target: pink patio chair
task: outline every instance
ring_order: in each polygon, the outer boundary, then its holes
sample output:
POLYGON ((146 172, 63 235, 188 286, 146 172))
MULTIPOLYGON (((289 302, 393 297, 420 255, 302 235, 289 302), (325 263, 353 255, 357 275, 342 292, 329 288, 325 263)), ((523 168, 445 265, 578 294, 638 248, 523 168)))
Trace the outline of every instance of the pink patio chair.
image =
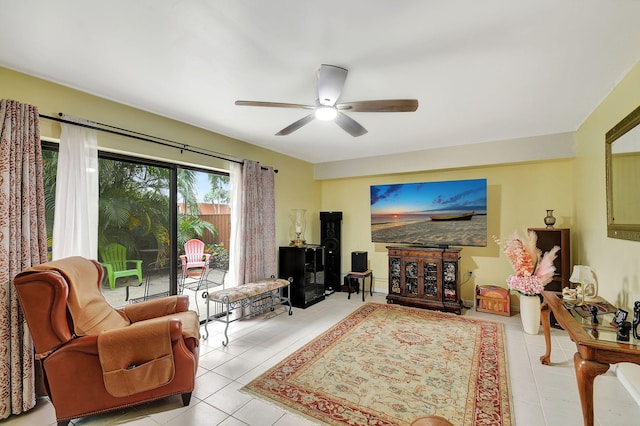
POLYGON ((206 277, 208 271, 210 258, 211 254, 204 252, 205 243, 197 239, 191 239, 185 243, 184 247, 185 251, 185 254, 180 256, 182 264, 183 277, 188 277, 189 269, 196 268, 202 268, 198 276, 201 277, 206 277))

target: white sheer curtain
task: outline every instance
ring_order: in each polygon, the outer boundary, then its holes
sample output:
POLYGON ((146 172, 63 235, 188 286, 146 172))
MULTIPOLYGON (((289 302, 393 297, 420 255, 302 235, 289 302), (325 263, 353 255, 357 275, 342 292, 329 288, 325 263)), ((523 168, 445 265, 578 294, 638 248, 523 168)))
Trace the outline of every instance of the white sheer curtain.
POLYGON ((229 280, 230 286, 237 286, 239 282, 238 277, 241 276, 240 268, 241 262, 241 254, 245 248, 241 238, 242 220, 242 165, 234 162, 232 162, 230 166, 231 198, 231 225, 230 246, 229 250, 230 254, 229 265, 229 280))
MULTIPOLYGON (((79 126, 63 123, 61 134, 57 168, 55 213, 54 218, 52 256, 53 260, 76 255, 92 259, 97 259, 98 233, 98 177, 97 136, 94 130, 79 126)), ((75 121, 81 123, 81 120, 65 116, 66 120, 75 121)))
POLYGON ((231 282, 240 285, 268 277, 276 274, 275 211, 274 168, 261 166, 255 162, 246 160, 242 166, 233 164, 230 171, 232 190, 232 224, 230 248, 231 253, 230 266, 231 282))

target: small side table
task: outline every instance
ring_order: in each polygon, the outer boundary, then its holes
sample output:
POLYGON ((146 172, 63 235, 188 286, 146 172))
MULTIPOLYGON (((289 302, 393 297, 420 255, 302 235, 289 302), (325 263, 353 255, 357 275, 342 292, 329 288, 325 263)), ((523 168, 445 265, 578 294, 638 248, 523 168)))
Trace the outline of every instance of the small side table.
POLYGON ((365 301, 366 283, 366 278, 369 278, 370 286, 370 295, 373 296, 372 286, 373 288, 373 273, 371 269, 361 272, 356 272, 352 271, 347 273, 344 278, 346 284, 348 288, 348 298, 349 300, 351 295, 352 289, 352 280, 356 280, 357 283, 356 292, 359 292, 360 286, 360 280, 362 280, 362 298, 363 302, 365 301))

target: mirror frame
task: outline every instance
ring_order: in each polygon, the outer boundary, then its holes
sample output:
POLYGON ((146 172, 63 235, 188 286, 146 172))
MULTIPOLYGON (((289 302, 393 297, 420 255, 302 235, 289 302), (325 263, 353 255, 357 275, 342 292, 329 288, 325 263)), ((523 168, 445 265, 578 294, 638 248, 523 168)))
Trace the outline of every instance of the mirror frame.
POLYGON ((605 134, 605 142, 606 186, 607 218, 607 236, 611 238, 625 239, 626 240, 640 241, 640 223, 622 224, 613 224, 613 217, 612 182, 612 151, 611 147, 612 143, 640 124, 640 105, 605 134))

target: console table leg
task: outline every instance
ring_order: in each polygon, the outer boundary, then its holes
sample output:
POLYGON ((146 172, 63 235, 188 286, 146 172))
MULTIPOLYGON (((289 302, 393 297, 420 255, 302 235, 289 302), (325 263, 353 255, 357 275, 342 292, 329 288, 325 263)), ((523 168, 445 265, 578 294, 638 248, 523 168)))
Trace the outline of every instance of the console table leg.
POLYGON ((550 315, 551 311, 548 306, 547 302, 543 302, 540 307, 541 313, 541 320, 544 334, 545 338, 546 350, 545 354, 540 357, 540 362, 544 365, 550 365, 551 344, 550 329, 550 315))
POLYGON ((583 414, 583 421, 585 426, 594 426, 593 399, 593 385, 595 377, 606 372, 609 368, 609 364, 603 364, 593 361, 583 359, 579 352, 574 353, 574 362, 578 386, 583 414))

